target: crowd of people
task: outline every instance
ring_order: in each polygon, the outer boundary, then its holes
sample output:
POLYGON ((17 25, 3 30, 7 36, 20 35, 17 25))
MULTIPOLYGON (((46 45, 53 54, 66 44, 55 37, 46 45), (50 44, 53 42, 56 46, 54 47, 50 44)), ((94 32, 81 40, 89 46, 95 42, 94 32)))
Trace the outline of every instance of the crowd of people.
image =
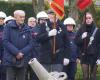
POLYGON ((27 23, 25 23, 25 18, 26 14, 24 10, 15 10, 13 14, 13 16, 9 16, 7 17, 5 13, 1 11, 0 12, 0 80, 38 80, 38 78, 35 73, 31 68, 28 63, 32 58, 37 58, 37 59, 44 67, 48 72, 52 72, 54 71, 61 72, 65 72, 68 76, 66 80, 75 80, 75 75, 77 71, 77 63, 80 63, 82 68, 83 75, 83 79, 81 80, 96 80, 96 74, 97 68, 100 63, 100 37, 99 39, 100 30, 96 25, 91 12, 86 12, 83 18, 83 22, 81 24, 82 26, 78 29, 80 30, 75 31, 75 27, 77 27, 77 25, 75 21, 72 17, 68 17, 63 21, 62 21, 56 16, 54 11, 52 10, 48 10, 47 12, 43 11, 37 13, 36 17, 29 17, 27 21, 27 23))

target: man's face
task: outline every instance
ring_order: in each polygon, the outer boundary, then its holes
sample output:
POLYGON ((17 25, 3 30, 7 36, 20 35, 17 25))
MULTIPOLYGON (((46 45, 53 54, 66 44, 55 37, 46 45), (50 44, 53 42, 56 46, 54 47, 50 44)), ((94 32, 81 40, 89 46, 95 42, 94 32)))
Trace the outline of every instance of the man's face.
POLYGON ((92 15, 88 13, 86 15, 86 24, 88 24, 88 25, 92 23, 93 21, 92 15))
MULTIPOLYGON (((50 22, 55 22, 55 15, 53 14, 48 14, 48 15, 50 22)), ((58 18, 57 17, 56 15, 56 22, 58 18)))
POLYGON ((4 18, 0 18, 0 25, 3 25, 4 23, 4 18))
POLYGON ((36 20, 32 19, 28 20, 28 25, 31 27, 35 27, 36 25, 36 20))
POLYGON ((54 15, 50 14, 48 14, 48 16, 51 22, 54 22, 54 15))
POLYGON ((19 24, 23 24, 25 19, 25 14, 21 14, 23 15, 19 14, 15 16, 16 22, 19 24))

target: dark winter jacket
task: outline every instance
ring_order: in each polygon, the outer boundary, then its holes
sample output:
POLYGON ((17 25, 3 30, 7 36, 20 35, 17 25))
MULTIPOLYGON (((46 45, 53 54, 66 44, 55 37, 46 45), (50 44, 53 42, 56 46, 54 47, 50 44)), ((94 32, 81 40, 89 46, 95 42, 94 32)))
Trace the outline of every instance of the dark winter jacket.
POLYGON ((55 41, 55 53, 53 53, 53 45, 54 47, 53 43, 54 37, 50 37, 48 36, 48 32, 53 28, 53 24, 51 23, 49 23, 49 26, 47 26, 44 24, 40 25, 40 30, 38 31, 40 31, 37 37, 37 41, 41 44, 41 54, 39 56, 39 61, 42 63, 52 64, 51 63, 57 64, 55 63, 60 64, 62 64, 64 58, 69 58, 70 51, 69 46, 69 41, 67 36, 67 32, 65 26, 62 25, 61 22, 57 22, 56 24, 57 34, 55 37, 56 38, 55 41))
POLYGON ((92 22, 91 26, 89 26, 83 25, 79 30, 77 33, 77 35, 75 39, 76 44, 77 44, 80 49, 81 53, 80 56, 83 55, 93 55, 97 57, 99 55, 100 51, 99 52, 100 48, 100 31, 99 27, 94 37, 94 40, 93 40, 91 45, 88 46, 90 39, 90 38, 92 35, 96 27, 97 26, 93 23, 92 22), (83 39, 82 38, 82 34, 85 32, 87 32, 87 37, 83 39))
POLYGON ((32 57, 38 58, 38 57, 40 53, 40 46, 41 48, 40 44, 36 41, 36 36, 38 35, 39 31, 38 25, 34 26, 36 27, 31 27, 29 26, 30 31, 33 39, 34 39, 34 44, 35 42, 34 47, 34 49, 32 49, 32 56, 30 57, 34 58, 32 57))
POLYGON ((98 30, 95 36, 95 41, 93 42, 97 43, 95 45, 97 46, 95 46, 97 49, 97 59, 100 59, 100 28, 98 28, 98 30))
POLYGON ((16 21, 12 21, 10 22, 5 25, 3 37, 4 51, 4 64, 10 66, 14 66, 21 63, 22 62, 25 64, 27 64, 30 58, 32 47, 33 43, 32 45, 32 39, 30 33, 30 32, 31 31, 27 30, 27 26, 24 24, 20 26, 23 28, 19 29, 19 27, 16 23, 16 21), (19 60, 16 59, 16 55, 20 52, 22 52, 24 55, 23 59, 19 60))
POLYGON ((2 39, 3 33, 4 25, 0 25, 0 60, 2 60, 3 54, 3 49, 4 51, 3 46, 2 42, 3 44, 2 39))
POLYGON ((71 48, 70 55, 70 62, 76 62, 77 56, 78 58, 79 51, 78 46, 77 48, 77 44, 76 46, 74 39, 75 40, 76 33, 71 31, 72 32, 68 32, 68 36, 70 43, 70 50, 71 48))

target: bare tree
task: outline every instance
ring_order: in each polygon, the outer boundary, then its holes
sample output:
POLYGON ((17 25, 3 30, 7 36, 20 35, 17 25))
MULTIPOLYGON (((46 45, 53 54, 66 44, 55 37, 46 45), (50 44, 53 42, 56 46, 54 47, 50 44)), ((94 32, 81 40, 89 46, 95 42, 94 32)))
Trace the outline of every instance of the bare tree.
POLYGON ((69 4, 70 8, 69 16, 73 18, 77 21, 78 17, 78 11, 76 7, 75 9, 76 1, 77 0, 69 0, 69 4))
POLYGON ((33 9, 35 13, 36 15, 38 11, 37 0, 32 0, 33 9))
POLYGON ((44 5, 45 7, 44 3, 44 0, 38 0, 38 11, 40 11, 44 10, 44 5))
POLYGON ((36 15, 39 11, 45 10, 44 9, 44 0, 32 0, 33 9, 36 15))

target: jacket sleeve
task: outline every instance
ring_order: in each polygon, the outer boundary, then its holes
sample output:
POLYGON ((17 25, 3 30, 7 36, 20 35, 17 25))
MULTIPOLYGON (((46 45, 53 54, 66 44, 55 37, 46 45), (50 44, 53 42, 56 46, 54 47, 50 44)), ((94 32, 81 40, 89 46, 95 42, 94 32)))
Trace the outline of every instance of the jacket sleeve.
POLYGON ((69 59, 70 57, 70 53, 71 49, 70 48, 70 44, 67 34, 66 27, 65 29, 63 28, 64 33, 63 37, 64 45, 64 57, 69 59))
POLYGON ((75 38, 75 42, 77 46, 81 46, 83 42, 84 38, 83 41, 81 37, 82 35, 82 30, 80 28, 79 31, 78 30, 75 38))
POLYGON ((5 25, 3 35, 3 44, 4 46, 11 54, 16 55, 19 53, 18 47, 17 49, 10 41, 10 27, 7 23, 7 25, 5 25))
POLYGON ((98 27, 98 31, 97 31, 95 39, 97 44, 96 46, 97 48, 97 53, 98 51, 97 55, 98 55, 97 59, 100 59, 100 29, 98 27))
POLYGON ((48 33, 45 28, 46 26, 43 24, 41 24, 39 30, 39 34, 37 36, 36 40, 41 43, 43 43, 48 40, 50 39, 48 35, 48 33))
POLYGON ((42 33, 38 34, 36 40, 41 43, 43 43, 48 40, 49 40, 48 33, 46 32, 44 33, 42 33))

